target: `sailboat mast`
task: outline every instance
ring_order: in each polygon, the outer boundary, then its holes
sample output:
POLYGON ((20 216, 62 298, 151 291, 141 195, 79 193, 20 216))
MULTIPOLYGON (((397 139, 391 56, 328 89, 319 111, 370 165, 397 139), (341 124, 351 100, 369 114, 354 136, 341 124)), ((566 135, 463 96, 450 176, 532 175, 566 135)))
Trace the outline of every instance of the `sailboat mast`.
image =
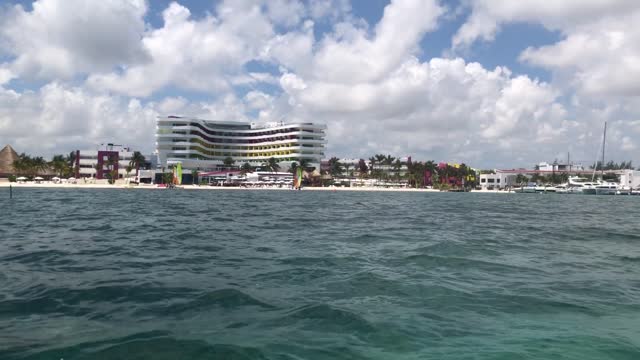
POLYGON ((601 166, 602 180, 604 180, 604 173, 605 157, 606 137, 607 122, 605 120, 604 125, 603 137, 602 154, 602 161, 601 166))

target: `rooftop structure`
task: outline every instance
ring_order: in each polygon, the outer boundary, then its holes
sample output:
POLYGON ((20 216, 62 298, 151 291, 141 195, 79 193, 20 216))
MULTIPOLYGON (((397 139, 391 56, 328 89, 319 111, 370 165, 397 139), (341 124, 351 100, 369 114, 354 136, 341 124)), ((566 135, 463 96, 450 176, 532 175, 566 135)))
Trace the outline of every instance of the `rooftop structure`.
POLYGON ((552 171, 560 172, 564 172, 585 171, 583 164, 567 162, 564 163, 556 161, 553 163, 541 162, 535 165, 535 170, 554 172, 552 171))
POLYGON ((18 155, 15 151, 10 145, 6 145, 0 152, 0 177, 12 175, 16 172, 13 166, 13 162, 18 159, 18 155))
POLYGON ((187 169, 216 170, 224 168, 224 159, 231 157, 237 166, 247 163, 258 168, 271 158, 275 158, 283 170, 288 168, 292 162, 308 161, 310 165, 319 167, 326 143, 325 136, 326 125, 299 122, 287 124, 282 122, 260 124, 244 122, 214 121, 174 116, 157 118, 156 143, 159 165, 165 167, 180 163, 187 169))

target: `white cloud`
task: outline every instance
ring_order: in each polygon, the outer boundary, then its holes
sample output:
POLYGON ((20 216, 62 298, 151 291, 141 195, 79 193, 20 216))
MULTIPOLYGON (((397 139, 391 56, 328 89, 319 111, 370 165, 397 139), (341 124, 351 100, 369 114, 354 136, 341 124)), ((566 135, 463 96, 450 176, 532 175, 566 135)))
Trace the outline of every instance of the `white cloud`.
MULTIPOLYGON (((423 63, 410 57, 397 69, 379 81, 355 84, 332 83, 315 79, 304 80, 292 74, 283 75, 281 82, 291 105, 292 117, 307 118, 312 117, 327 120, 334 150, 345 151, 355 143, 359 144, 356 155, 362 156, 386 147, 388 152, 400 149, 408 153, 437 156, 451 156, 450 152, 461 151, 466 147, 494 151, 496 147, 501 148, 506 159, 514 152, 524 152, 535 146, 536 138, 530 138, 536 133, 540 142, 564 142, 561 138, 569 125, 565 120, 567 113, 563 106, 556 102, 558 94, 550 85, 532 80, 525 76, 512 77, 508 69, 500 68, 490 71, 475 63, 467 63, 461 59, 436 59, 423 63), (366 136, 368 144, 362 147, 361 137, 366 136)), ((496 160, 501 155, 491 154, 496 160)), ((480 150, 476 155, 485 153, 480 150)))
POLYGON ((564 77, 570 79, 570 85, 575 89, 591 94, 609 96, 613 95, 634 96, 640 95, 640 84, 637 80, 640 76, 640 30, 635 26, 640 20, 640 5, 637 11, 625 16, 614 18, 606 18, 589 26, 569 31, 565 39, 557 43, 539 48, 529 48, 522 53, 521 57, 523 61, 549 69, 564 77))
POLYGON ((624 15, 629 11, 639 8, 637 2, 626 0, 574 0, 552 1, 520 0, 511 1, 497 0, 476 0, 469 3, 471 8, 471 13, 466 21, 454 36, 453 41, 454 48, 467 46, 479 39, 488 41, 493 40, 502 25, 514 22, 532 22, 541 24, 551 30, 563 30, 575 28, 598 20, 607 15, 616 16, 624 15))
POLYGON ((631 151, 636 149, 637 147, 634 141, 628 136, 624 136, 621 140, 621 149, 625 151, 631 151))
POLYGON ((153 143, 156 111, 148 107, 140 106, 138 100, 92 94, 82 89, 67 86, 54 82, 46 85, 35 91, 18 92, 0 89, 0 143, 10 143, 19 151, 38 153, 66 152, 79 148, 93 148, 98 144, 115 140, 141 147, 144 151, 150 151, 153 143))
POLYGON ((2 65, 0 65, 0 86, 7 83, 11 80, 16 77, 6 64, 2 65))
POLYGON ((21 77, 47 79, 70 78, 77 74, 87 73, 100 70, 109 70, 118 65, 140 63, 149 60, 139 41, 144 29, 143 17, 146 11, 145 0, 105 1, 88 2, 81 0, 39 0, 34 2, 32 11, 27 11, 20 5, 0 7, 0 53, 8 54, 12 59, 10 66, 13 72, 21 77))
POLYGON ((337 25, 335 36, 328 36, 323 40, 313 59, 314 77, 337 83, 349 83, 367 81, 374 81, 398 66, 410 55, 418 51, 418 42, 426 32, 435 29, 439 17, 443 14, 444 10, 435 0, 420 1, 416 0, 396 0, 385 8, 384 16, 375 27, 371 39, 366 29, 356 27, 350 23, 342 23, 337 25))
POLYGON ((266 2, 267 14, 274 24, 290 27, 297 25, 305 15, 306 10, 303 4, 297 0, 270 0, 266 2))
POLYGON ((479 39, 492 41, 502 25, 512 23, 537 23, 552 31, 559 31, 563 39, 557 43, 537 48, 529 47, 521 54, 520 59, 525 62, 552 70, 559 82, 569 86, 574 90, 597 95, 640 95, 640 85, 636 80, 640 74, 640 31, 636 25, 640 19, 640 2, 624 0, 574 0, 541 2, 532 0, 514 1, 479 0, 472 3, 470 16, 453 38, 453 48, 466 47, 479 39))
POLYGON ((331 20, 335 20, 349 14, 351 10, 351 6, 348 0, 314 0, 309 2, 309 10, 311 17, 318 20, 322 20, 323 18, 327 18, 331 20))
POLYGON ((272 106, 273 98, 272 96, 260 91, 249 91, 245 96, 245 101, 250 109, 266 109, 272 106))
POLYGON ((630 2, 595 0, 551 2, 479 0, 471 3, 472 13, 453 41, 458 49, 480 39, 489 40, 506 24, 516 22, 538 23, 563 35, 560 42, 526 50, 520 60, 552 71, 555 77, 548 83, 499 67, 492 69, 457 57, 420 60, 422 40, 448 15, 439 0, 392 0, 376 25, 354 17, 345 0, 293 1, 222 1, 208 14, 193 14, 186 6, 173 2, 162 11, 163 24, 158 28, 143 22, 147 9, 144 2, 111 0, 97 4, 98 26, 74 37, 61 36, 70 28, 91 27, 77 20, 85 16, 92 19, 92 2, 73 2, 79 11, 61 13, 71 2, 40 0, 31 12, 19 7, 5 7, 1 14, 0 47, 5 63, 0 65, 0 144, 11 143, 19 150, 49 154, 111 141, 132 145, 146 152, 153 150, 156 114, 195 116, 216 120, 255 121, 299 120, 328 123, 328 156, 367 156, 381 152, 421 159, 461 161, 480 166, 526 166, 571 151, 573 158, 592 160, 601 137, 602 121, 610 121, 612 155, 626 159, 634 154, 640 127, 640 106, 638 102, 638 33, 633 26, 639 19, 630 2), (32 90, 11 89, 12 84, 27 77, 26 70, 47 84, 32 90), (123 19, 129 22, 111 34, 97 29, 123 19), (98 50, 112 49, 115 41, 119 47, 102 58, 98 50), (15 31, 16 24, 26 25, 24 36, 15 31), (193 92, 208 96, 208 100, 194 100, 193 92), (171 96, 155 98, 167 89, 171 96))
POLYGON ((155 91, 168 86, 184 89, 202 91, 222 91, 229 90, 241 72, 244 64, 257 56, 263 43, 273 35, 272 26, 257 4, 230 1, 221 3, 217 10, 217 17, 211 16, 196 20, 192 19, 190 11, 185 7, 174 2, 163 12, 164 27, 149 31, 141 41, 153 60, 149 63, 131 66, 120 72, 115 72, 91 75, 86 82, 95 89, 108 90, 134 96, 149 96, 155 91))

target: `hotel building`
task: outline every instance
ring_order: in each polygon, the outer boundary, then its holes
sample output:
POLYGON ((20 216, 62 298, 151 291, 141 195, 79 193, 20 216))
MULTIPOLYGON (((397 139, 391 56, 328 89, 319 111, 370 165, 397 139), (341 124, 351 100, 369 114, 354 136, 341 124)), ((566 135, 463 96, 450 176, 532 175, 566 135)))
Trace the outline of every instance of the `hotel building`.
POLYGON ((213 121, 173 116, 157 118, 156 144, 159 164, 164 167, 179 163, 186 169, 219 170, 223 168, 224 159, 230 157, 235 161, 234 166, 241 167, 245 162, 254 167, 259 167, 273 157, 277 160, 282 170, 288 169, 291 163, 307 160, 310 165, 319 168, 326 144, 325 134, 326 126, 312 123, 268 123, 262 124, 239 122, 213 121))

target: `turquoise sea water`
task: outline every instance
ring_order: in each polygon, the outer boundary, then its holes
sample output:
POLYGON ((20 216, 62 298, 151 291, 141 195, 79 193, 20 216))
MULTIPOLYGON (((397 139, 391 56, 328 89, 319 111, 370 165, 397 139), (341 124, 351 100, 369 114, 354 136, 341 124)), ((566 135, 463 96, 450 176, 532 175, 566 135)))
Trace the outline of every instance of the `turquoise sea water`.
POLYGON ((9 201, 7 188, 0 191, 0 359, 524 359, 640 359, 640 197, 610 197, 519 194, 402 193, 283 191, 175 191, 28 189, 14 189, 14 199, 9 201))

